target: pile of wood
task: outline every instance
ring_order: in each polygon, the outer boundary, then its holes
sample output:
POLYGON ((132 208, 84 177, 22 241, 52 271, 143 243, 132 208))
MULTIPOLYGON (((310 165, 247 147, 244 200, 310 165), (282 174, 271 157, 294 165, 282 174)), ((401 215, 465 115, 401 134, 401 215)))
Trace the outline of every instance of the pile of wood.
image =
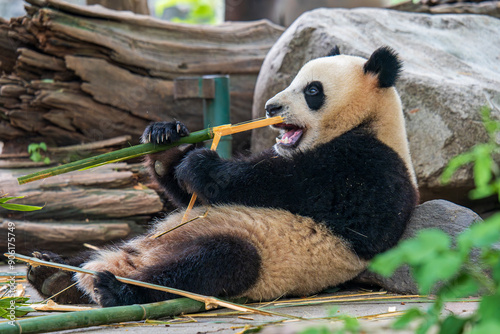
MULTIPOLYGON (((16 237, 15 246, 18 252, 26 254, 33 250, 51 250, 59 253, 68 254, 82 249, 85 243, 98 246, 143 232, 153 216, 164 210, 164 204, 155 190, 147 187, 149 180, 141 163, 118 163, 106 165, 97 168, 64 174, 20 185, 16 178, 48 168, 43 162, 38 163, 31 161, 25 153, 0 155, 0 195, 15 196, 22 196, 26 198, 14 200, 10 203, 43 206, 43 210, 27 212, 13 211, 0 208, 0 234, 5 235, 12 231, 16 237), (10 230, 14 223, 15 231, 10 230)), ((42 154, 54 161, 68 161, 95 155, 121 147, 131 140, 130 135, 97 142, 59 148, 50 148, 42 154)), ((0 247, 7 249, 7 237, 0 241, 0 247)))
POLYGON ((167 120, 175 118, 184 122, 193 130, 202 128, 202 102, 198 100, 173 100, 173 78, 217 74, 229 74, 231 82, 231 109, 232 123, 250 119, 254 85, 263 59, 283 30, 265 21, 246 23, 229 23, 216 27, 173 24, 145 16, 109 10, 102 7, 82 7, 55 0, 28 0, 27 15, 10 21, 0 21, 0 69, 4 74, 0 79, 0 141, 4 141, 8 150, 13 143, 45 141, 50 144, 65 145, 105 139, 127 134, 132 136, 132 142, 136 142, 145 127, 150 121, 167 120))
MULTIPOLYGON (((127 238, 143 231, 152 214, 162 210, 163 205, 157 193, 141 184, 133 177, 134 173, 133 166, 123 163, 100 166, 95 169, 64 174, 21 186, 17 185, 17 177, 33 172, 40 169, 0 169, 0 190, 10 196, 26 196, 21 200, 13 200, 12 203, 44 206, 43 210, 27 212, 10 211, 0 208, 0 234, 7 236, 8 229, 14 222, 16 241, 15 246, 17 252, 26 254, 35 249, 50 250, 66 254, 83 249, 83 243, 99 246, 109 242, 127 238)), ((0 239, 0 247, 7 250, 7 237, 0 239)))
MULTIPOLYGON (((79 250, 85 242, 96 246, 128 237, 142 231, 147 224, 165 206, 156 191, 144 186, 143 171, 138 165, 121 163, 75 173, 66 174, 19 186, 15 178, 49 166, 30 161, 26 149, 28 143, 46 142, 50 148, 44 153, 54 162, 67 162, 136 143, 149 122, 177 118, 194 131, 203 127, 202 101, 198 99, 174 99, 174 78, 218 74, 230 74, 232 123, 250 120, 254 86, 261 64, 268 51, 282 32, 282 28, 263 21, 247 23, 229 23, 216 27, 179 25, 160 21, 147 16, 109 10, 102 7, 80 7, 56 0, 28 0, 27 16, 7 21, 0 19, 0 142, 4 145, 0 160, 0 195, 27 197, 12 202, 44 206, 43 210, 24 213, 0 209, 0 233, 6 236, 10 222, 16 225, 16 252, 26 253, 34 249, 44 249, 66 254, 79 250)), ((238 135, 235 147, 240 150, 249 140, 249 132, 246 137, 238 135)), ((5 237, 0 243, 0 247, 7 249, 5 237)))

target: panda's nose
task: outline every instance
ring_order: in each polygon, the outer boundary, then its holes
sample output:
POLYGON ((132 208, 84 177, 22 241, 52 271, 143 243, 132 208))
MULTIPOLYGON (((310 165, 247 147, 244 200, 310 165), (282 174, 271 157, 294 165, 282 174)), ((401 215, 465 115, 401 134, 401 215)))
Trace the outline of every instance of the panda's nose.
POLYGON ((266 105, 265 110, 266 108, 266 113, 267 117, 272 117, 274 116, 283 110, 283 106, 278 104, 268 104, 270 105, 266 105))

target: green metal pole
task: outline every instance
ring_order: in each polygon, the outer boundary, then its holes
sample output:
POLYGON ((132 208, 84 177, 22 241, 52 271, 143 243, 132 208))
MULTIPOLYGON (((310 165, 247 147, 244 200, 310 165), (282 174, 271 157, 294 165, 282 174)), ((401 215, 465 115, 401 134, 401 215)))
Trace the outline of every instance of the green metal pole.
MULTIPOLYGON (((214 81, 215 87, 215 95, 213 99, 204 99, 204 122, 205 127, 212 127, 226 124, 230 124, 230 103, 229 80, 229 75, 210 75, 208 76, 203 76, 203 79, 210 79, 214 81)), ((232 136, 225 136, 222 137, 218 146, 217 151, 222 158, 230 158, 232 149, 232 136)))

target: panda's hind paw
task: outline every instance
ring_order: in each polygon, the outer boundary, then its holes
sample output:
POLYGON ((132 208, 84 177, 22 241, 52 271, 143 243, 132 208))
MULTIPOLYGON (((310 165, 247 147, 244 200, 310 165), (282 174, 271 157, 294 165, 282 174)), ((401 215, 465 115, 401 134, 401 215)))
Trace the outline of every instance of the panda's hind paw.
MULTIPOLYGON (((59 303, 67 304, 76 303, 87 303, 89 302, 88 298, 84 297, 80 291, 78 291, 76 287, 67 288, 73 284, 72 273, 61 269, 42 265, 37 265, 29 264, 27 270, 27 279, 31 286, 35 288, 41 296, 45 298, 53 296, 53 300, 59 303)), ((65 261, 58 255, 54 253, 46 251, 36 251, 32 253, 35 258, 49 262, 65 264, 65 261)))
POLYGON ((94 295, 96 300, 102 307, 106 307, 119 306, 124 305, 121 296, 123 292, 122 289, 124 283, 119 282, 116 278, 114 274, 108 271, 98 272, 94 280, 94 295))
POLYGON ((48 251, 34 251, 32 254, 35 258, 49 262, 53 262, 62 264, 66 264, 66 263, 62 258, 62 257, 55 253, 48 251))
POLYGON ((141 138, 141 143, 165 144, 172 143, 178 141, 182 137, 189 135, 189 132, 186 126, 182 123, 178 121, 171 122, 154 122, 147 126, 141 138))

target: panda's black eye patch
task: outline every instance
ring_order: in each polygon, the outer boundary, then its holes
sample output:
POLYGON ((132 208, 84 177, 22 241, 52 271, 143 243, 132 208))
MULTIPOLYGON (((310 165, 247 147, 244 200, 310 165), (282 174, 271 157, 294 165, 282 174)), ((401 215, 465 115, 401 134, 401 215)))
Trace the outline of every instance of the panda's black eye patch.
POLYGON ((318 80, 310 83, 305 87, 303 91, 305 99, 309 109, 314 110, 318 110, 324 105, 325 97, 322 84, 318 80))

